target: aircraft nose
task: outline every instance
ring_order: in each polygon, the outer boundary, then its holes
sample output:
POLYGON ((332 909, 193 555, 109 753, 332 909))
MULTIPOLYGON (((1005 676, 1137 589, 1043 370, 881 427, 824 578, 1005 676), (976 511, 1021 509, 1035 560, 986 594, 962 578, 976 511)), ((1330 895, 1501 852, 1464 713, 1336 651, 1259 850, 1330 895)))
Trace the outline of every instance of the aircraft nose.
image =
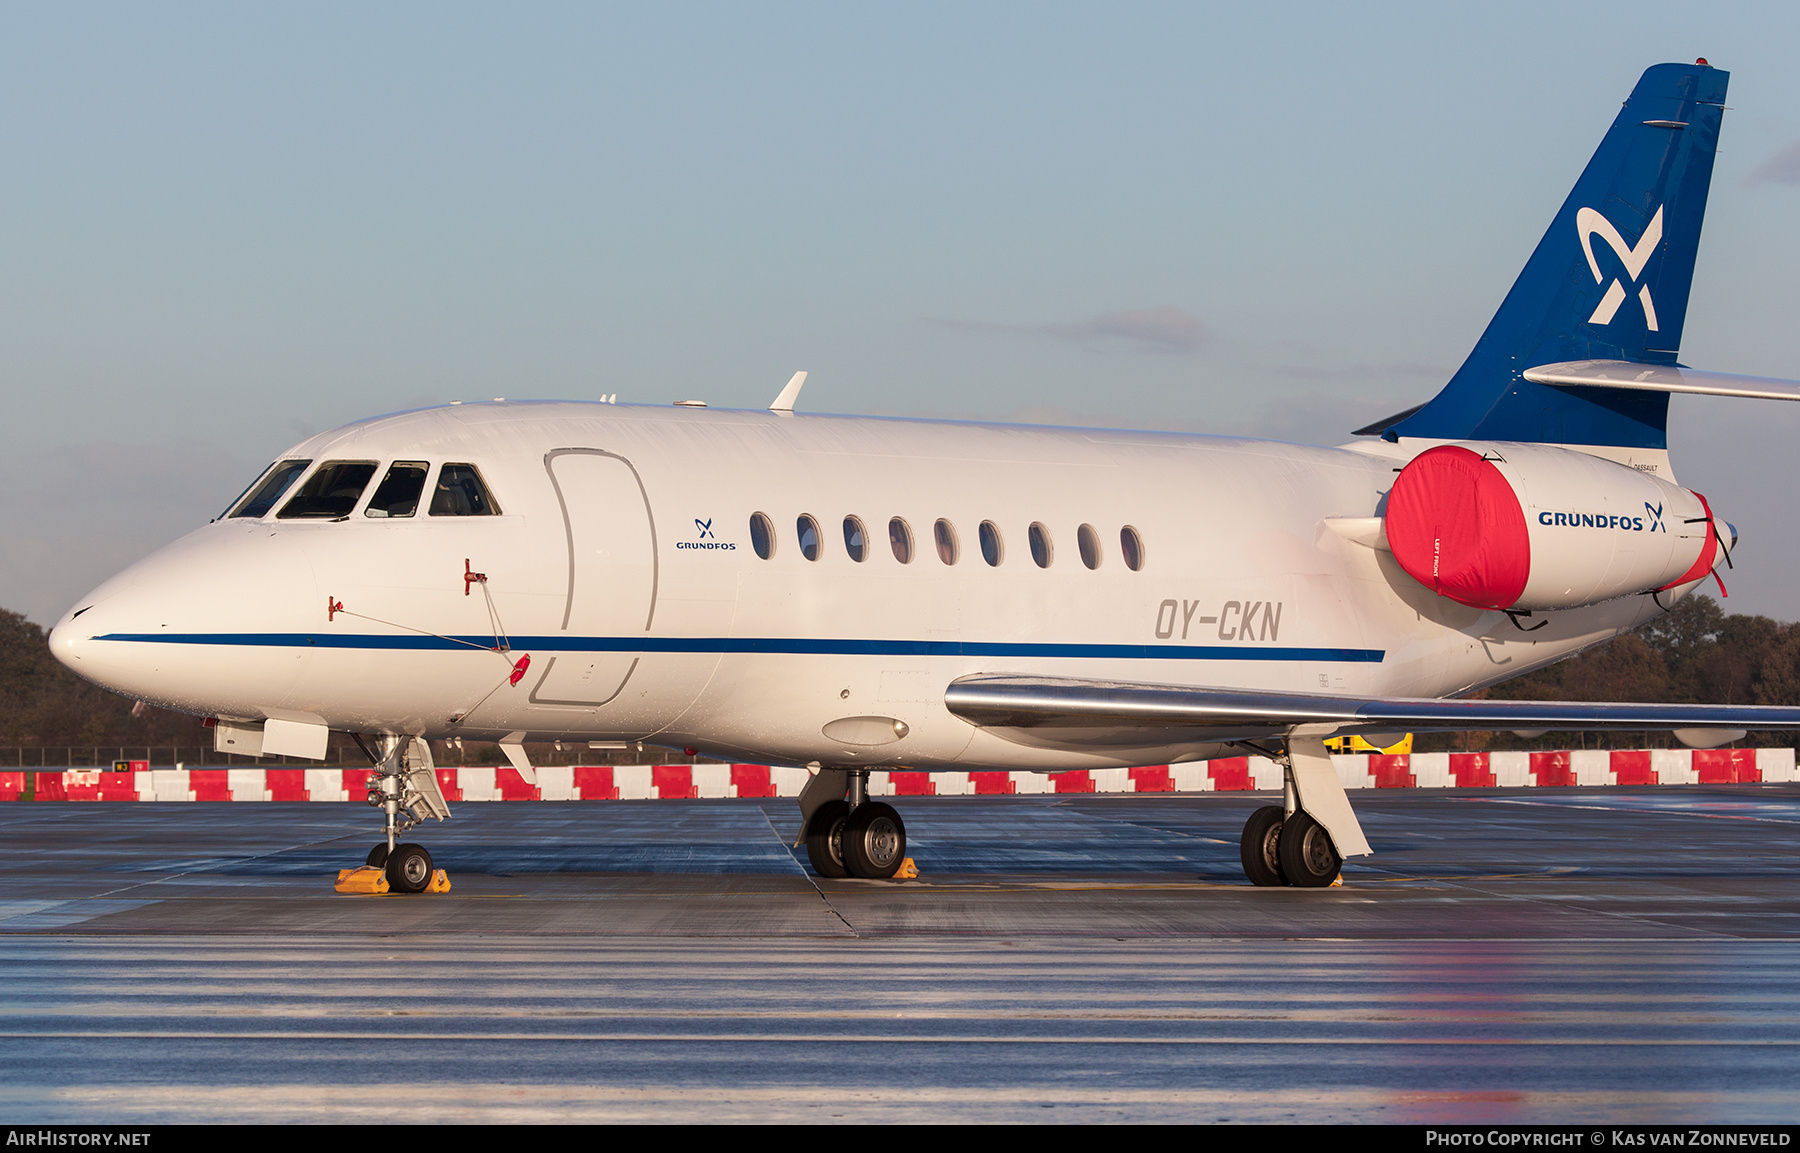
POLYGON ((117 614, 107 612, 90 597, 80 603, 51 629, 48 635, 48 647, 55 658, 82 678, 115 691, 130 693, 131 689, 127 684, 129 670, 118 667, 117 645, 109 646, 98 638, 110 630, 117 614))
POLYGON ((79 674, 83 672, 83 655, 92 648, 94 633, 90 622, 84 623, 83 618, 88 615, 93 606, 88 604, 72 611, 51 628, 47 638, 51 653, 63 664, 79 674))

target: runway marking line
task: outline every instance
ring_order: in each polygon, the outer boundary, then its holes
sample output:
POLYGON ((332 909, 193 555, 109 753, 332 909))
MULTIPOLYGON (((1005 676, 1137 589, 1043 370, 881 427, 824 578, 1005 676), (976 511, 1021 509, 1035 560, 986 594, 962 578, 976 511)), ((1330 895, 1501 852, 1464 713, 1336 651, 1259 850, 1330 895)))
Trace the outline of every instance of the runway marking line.
POLYGON ((1649 815, 1693 816, 1702 818, 1800 825, 1800 820, 1790 820, 1761 816, 1703 812, 1690 809, 1646 808, 1606 805, 1560 803, 1551 801, 1493 797, 1459 797, 1447 799, 1457 803, 1492 803, 1565 809, 1574 809, 1621 813, 1635 813, 1649 815))
POLYGON ((1500 1037, 1396 1038, 1324 1036, 1283 1037, 1241 1036, 1219 1037, 1129 1037, 1014 1035, 903 1035, 887 1032, 878 1034, 760 1033, 557 1033, 521 1032, 471 1033, 461 1032, 399 1034, 391 1031, 271 1031, 267 1032, 131 1031, 0 1031, 0 1040, 216 1040, 432 1042, 436 1041, 676 1043, 787 1043, 816 1045, 823 1039, 833 1043, 860 1042, 895 1044, 1089 1044, 1247 1046, 1270 1045, 1427 1047, 1432 1046, 1586 1047, 1765 1048, 1800 1048, 1800 1039, 1661 1039, 1600 1037, 1523 1039, 1500 1037))

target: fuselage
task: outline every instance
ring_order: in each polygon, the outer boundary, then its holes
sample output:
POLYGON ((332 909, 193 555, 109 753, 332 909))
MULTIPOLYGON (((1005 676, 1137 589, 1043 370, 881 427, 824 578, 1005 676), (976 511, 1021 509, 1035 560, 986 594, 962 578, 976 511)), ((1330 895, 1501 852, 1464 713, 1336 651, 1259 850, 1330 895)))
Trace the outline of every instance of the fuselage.
POLYGON ((972 726, 945 710, 944 687, 962 675, 1000 672, 1380 696, 1447 696, 1507 679, 1634 627, 1661 609, 1642 595, 1550 614, 1538 629, 1434 595, 1380 550, 1329 530, 1327 519, 1376 517, 1397 469, 1419 450, 1376 442, 1339 449, 1191 435, 560 402, 443 406, 360 421, 305 440, 282 458, 311 464, 263 516, 222 516, 128 569, 80 600, 52 631, 52 650, 82 676, 141 700, 218 718, 296 720, 343 730, 479 739, 641 741, 760 761, 930 768, 1077 768, 1207 756, 1210 750, 1138 744, 1099 750, 1026 747, 972 726), (369 462, 372 478, 344 516, 283 517, 284 502, 329 462, 369 462), (446 465, 474 466, 492 498, 492 515, 433 515, 427 502, 446 465), (369 516, 370 501, 396 462, 429 470, 426 497, 410 515, 369 516))

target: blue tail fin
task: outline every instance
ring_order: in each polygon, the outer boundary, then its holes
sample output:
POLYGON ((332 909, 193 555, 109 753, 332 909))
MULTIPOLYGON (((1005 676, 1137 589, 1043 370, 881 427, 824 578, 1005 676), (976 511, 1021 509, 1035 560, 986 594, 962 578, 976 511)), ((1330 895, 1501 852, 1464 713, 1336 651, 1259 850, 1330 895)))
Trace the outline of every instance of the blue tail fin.
POLYGON ((1465 364, 1433 400, 1387 429, 1382 435, 1442 439, 1484 439, 1666 449, 1667 394, 1598 387, 1557 387, 1525 381, 1521 372, 1542 364, 1593 359, 1672 365, 1678 354, 1729 74, 1702 64, 1653 66, 1645 72, 1465 364))

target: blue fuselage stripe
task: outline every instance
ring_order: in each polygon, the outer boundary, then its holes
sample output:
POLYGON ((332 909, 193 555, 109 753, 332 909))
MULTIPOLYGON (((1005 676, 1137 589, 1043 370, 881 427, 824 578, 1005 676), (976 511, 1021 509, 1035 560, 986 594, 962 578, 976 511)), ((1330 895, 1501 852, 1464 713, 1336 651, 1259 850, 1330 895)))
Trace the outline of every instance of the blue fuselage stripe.
MULTIPOLYGON (((1035 643, 848 639, 588 637, 551 635, 508 638, 512 651, 861 656, 955 656, 1147 660, 1198 660, 1381 663, 1385 650, 1339 648, 1035 643)), ((493 648, 493 636, 455 637, 318 633, 185 633, 177 634, 105 634, 95 640, 162 644, 428 651, 463 651, 493 648)))

